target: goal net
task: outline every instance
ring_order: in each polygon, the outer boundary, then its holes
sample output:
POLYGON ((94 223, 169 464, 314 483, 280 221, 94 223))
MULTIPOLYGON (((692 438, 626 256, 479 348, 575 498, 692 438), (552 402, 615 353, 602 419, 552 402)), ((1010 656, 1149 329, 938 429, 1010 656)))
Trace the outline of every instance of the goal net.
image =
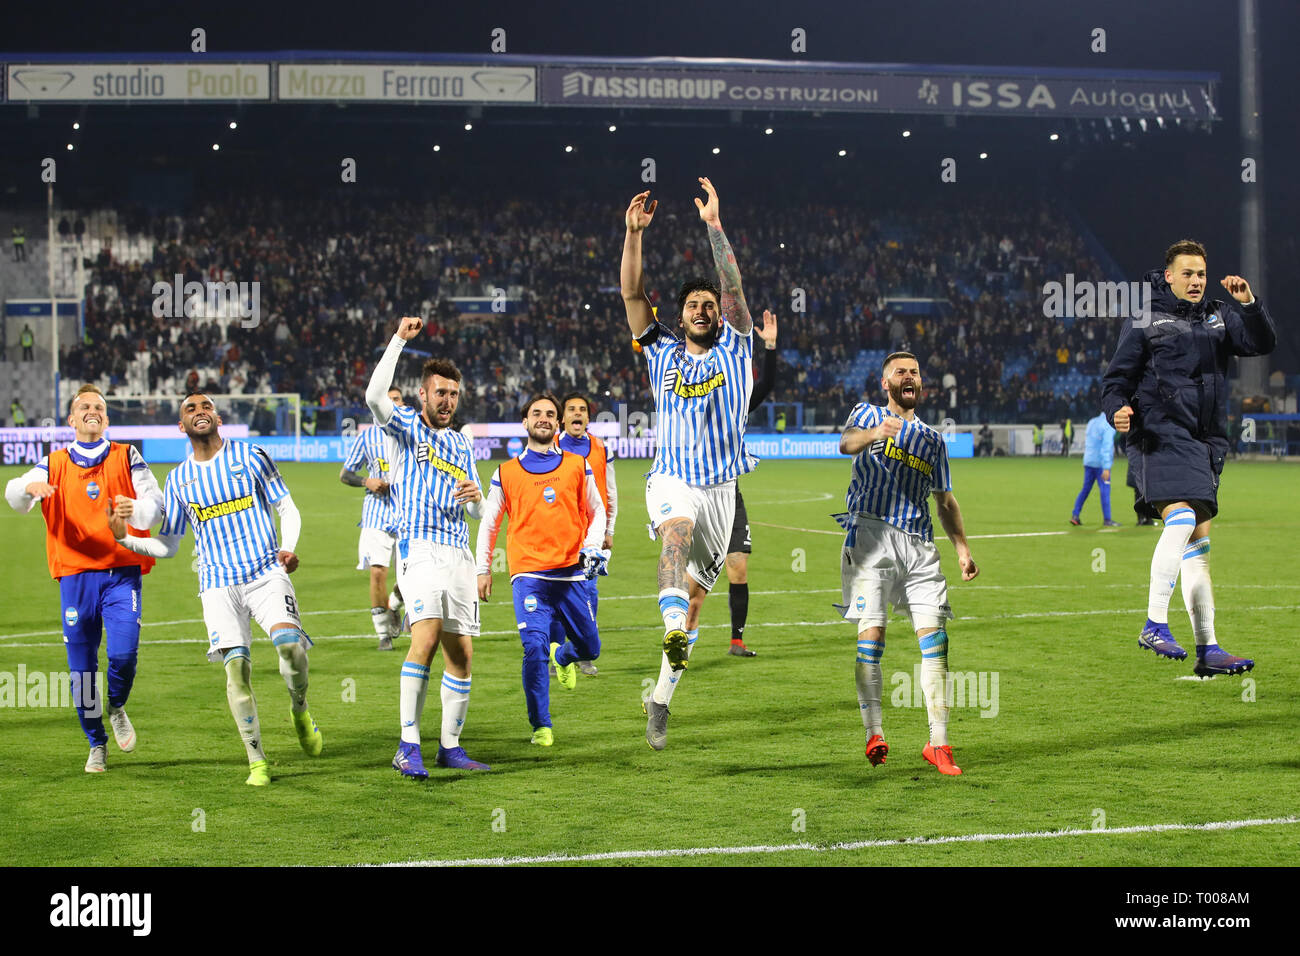
MULTIPOLYGON (((248 436, 275 436, 300 441, 302 433, 301 400, 297 393, 240 394, 206 393, 214 403, 218 414, 225 425, 246 427, 248 436)), ((110 429, 118 427, 159 426, 176 426, 180 419, 180 408, 184 397, 173 395, 129 395, 113 394, 106 397, 109 414, 110 429)))

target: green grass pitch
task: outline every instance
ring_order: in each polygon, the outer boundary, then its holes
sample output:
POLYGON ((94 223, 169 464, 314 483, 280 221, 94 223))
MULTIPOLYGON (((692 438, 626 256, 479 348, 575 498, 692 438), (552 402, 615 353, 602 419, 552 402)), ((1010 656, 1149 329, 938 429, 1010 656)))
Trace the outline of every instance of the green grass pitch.
MULTIPOLYGON (((1135 527, 1121 461, 1115 473, 1115 514, 1126 526, 1103 532, 1095 492, 1080 529, 1066 523, 1083 471, 1077 459, 957 461, 953 476, 981 576, 962 584, 946 540, 940 543, 957 619, 950 625, 950 667, 984 688, 953 710, 950 734, 963 777, 943 778, 919 757, 927 735, 924 706, 908 697, 919 652, 905 621, 892 623, 884 660, 888 763, 873 770, 864 759, 853 677, 855 630, 836 615, 840 542, 828 515, 842 507, 848 462, 768 462, 741 481, 753 526, 748 639, 758 658, 729 657, 726 586, 705 604, 700 642, 672 706, 667 750, 656 754, 645 744, 641 691, 658 672, 660 628, 654 597, 657 547, 646 536, 640 462, 618 462, 622 507, 610 577, 601 580, 601 672, 568 693, 551 681, 556 744, 548 750, 531 746, 520 680, 521 653, 504 573, 483 613, 464 745, 491 773, 433 772, 425 785, 403 780, 388 767, 397 742, 398 654, 376 652, 363 573, 354 571, 360 496, 337 481, 337 465, 286 465, 283 470, 305 521, 295 588, 312 637, 310 704, 326 743, 316 760, 299 752, 270 642, 257 632, 253 681, 275 782, 265 790, 245 787, 245 757, 225 701, 223 671, 207 661, 189 537, 180 555, 145 578, 141 665, 129 709, 141 741, 130 755, 109 744, 107 775, 84 774, 85 740, 68 708, 0 708, 0 857, 11 865, 266 865, 374 863, 851 842, 1079 829, 1089 833, 1056 838, 628 859, 630 863, 993 865, 1300 864, 1297 825, 1285 823, 1227 831, 1091 832, 1158 825, 1286 818, 1300 814, 1299 700, 1296 469, 1281 463, 1229 463, 1212 551, 1220 642, 1258 660, 1250 677, 1191 681, 1190 663, 1161 662, 1135 645, 1145 614, 1148 565, 1158 529, 1135 527)), ((42 520, 5 511, 6 572, 0 585, 0 673, 64 671, 57 590, 45 571, 42 520)), ((1170 623, 1188 648, 1194 643, 1177 593, 1170 623)), ((426 741, 437 734, 439 707, 435 688, 425 715, 426 741)))

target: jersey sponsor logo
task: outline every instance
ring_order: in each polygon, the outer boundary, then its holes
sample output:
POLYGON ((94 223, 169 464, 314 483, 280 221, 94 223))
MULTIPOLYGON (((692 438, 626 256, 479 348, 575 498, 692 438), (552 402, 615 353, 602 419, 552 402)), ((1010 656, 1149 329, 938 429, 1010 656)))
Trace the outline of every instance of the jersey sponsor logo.
POLYGON ((523 605, 526 612, 532 612, 536 610, 538 603, 535 595, 530 594, 524 597, 523 605))
POLYGON ((75 626, 80 618, 77 610, 74 606, 70 606, 65 609, 64 616, 65 623, 70 627, 75 626))
POLYGON ((237 513, 251 508, 255 502, 252 494, 221 502, 208 506, 201 506, 191 501, 188 506, 195 524, 199 524, 215 518, 237 513))
POLYGON ((725 374, 720 371, 708 379, 700 383, 688 384, 682 382, 679 370, 671 368, 666 371, 664 390, 673 393, 682 398, 697 398, 706 396, 726 382, 725 374))
POLYGON ((554 487, 547 485, 543 491, 543 499, 549 504, 555 503, 557 497, 554 487))
POLYGON ((91 480, 86 487, 86 494, 91 500, 95 500, 99 497, 100 489, 97 483, 91 480))
POLYGON ((416 459, 418 463, 431 465, 436 469, 445 473, 458 480, 466 480, 468 476, 467 472, 458 466, 438 456, 430 443, 423 442, 418 445, 416 459))
POLYGON ((927 477, 933 477, 933 465, 918 456, 908 453, 898 446, 891 437, 882 441, 874 442, 870 447, 870 454, 898 461, 909 467, 922 473, 927 477))
POLYGON ((374 462, 374 469, 385 473, 390 470, 389 462, 384 458, 376 458, 374 462))

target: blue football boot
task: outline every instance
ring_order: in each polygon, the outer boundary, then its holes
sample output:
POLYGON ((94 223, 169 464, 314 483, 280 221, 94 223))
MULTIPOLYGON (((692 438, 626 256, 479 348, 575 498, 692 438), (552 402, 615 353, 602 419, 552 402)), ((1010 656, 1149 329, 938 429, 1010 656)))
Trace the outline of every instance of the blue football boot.
POLYGON ((1148 619, 1138 640, 1138 646, 1152 651, 1161 657, 1174 660, 1183 660, 1187 657, 1187 653, 1173 638, 1167 623, 1156 623, 1148 619))

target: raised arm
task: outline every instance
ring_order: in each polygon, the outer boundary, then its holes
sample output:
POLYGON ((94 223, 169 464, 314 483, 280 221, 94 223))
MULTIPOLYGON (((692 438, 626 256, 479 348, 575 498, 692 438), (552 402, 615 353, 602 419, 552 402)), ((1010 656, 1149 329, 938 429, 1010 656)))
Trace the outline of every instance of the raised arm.
POLYGON ((1245 357, 1271 354, 1276 346, 1277 337, 1274 322, 1262 303, 1254 296, 1247 280, 1239 276, 1228 276, 1220 281, 1236 300, 1237 308, 1226 313, 1223 317, 1227 342, 1232 354, 1245 357))
POLYGON ((718 271, 721 296, 720 309, 723 319, 729 322, 739 334, 747 334, 753 329, 753 323, 742 291, 740 274, 733 251, 720 224, 718 198, 716 191, 708 178, 702 177, 698 179, 708 196, 707 204, 696 197, 695 202, 701 218, 708 227, 708 233, 715 264, 718 271))
POLYGON ((632 338, 638 338, 655 321, 650 301, 645 294, 642 267, 642 233, 652 220, 658 200, 650 201, 648 208, 645 203, 649 196, 649 190, 634 196, 626 211, 625 216, 626 233, 620 272, 621 290, 632 338))
POLYGON ((423 326, 423 321, 418 317, 402 317, 398 329, 376 367, 368 384, 366 392, 367 404, 379 425, 384 426, 392 419, 394 406, 387 393, 392 383, 398 359, 405 344, 419 334, 423 326))
POLYGON ((777 318, 771 311, 764 310, 764 327, 754 329, 764 342, 763 359, 760 376, 755 382, 748 409, 751 414, 760 407, 773 390, 777 368, 776 340, 777 336, 777 318))
POLYGON ((849 422, 843 430, 839 447, 841 454, 856 455, 877 441, 896 436, 901 432, 902 420, 896 416, 882 414, 869 406, 859 406, 850 417, 849 422), (877 414, 882 416, 876 421, 877 414))

